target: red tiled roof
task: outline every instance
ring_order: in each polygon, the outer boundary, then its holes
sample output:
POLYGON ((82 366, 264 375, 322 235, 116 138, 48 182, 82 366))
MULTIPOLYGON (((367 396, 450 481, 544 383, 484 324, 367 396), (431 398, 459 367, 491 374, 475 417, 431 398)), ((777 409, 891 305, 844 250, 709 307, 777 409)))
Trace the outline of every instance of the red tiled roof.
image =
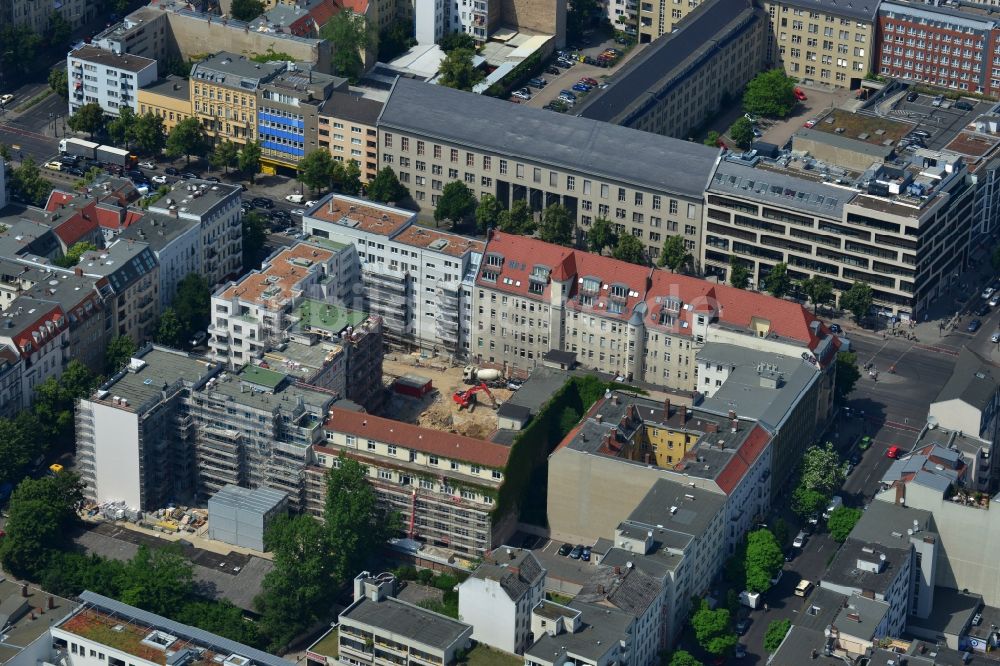
POLYGON ((60 205, 70 202, 75 198, 75 194, 54 190, 50 194, 45 206, 45 210, 51 212, 60 207, 60 205))
POLYGON ((747 291, 726 285, 715 285, 716 297, 720 306, 719 317, 720 321, 745 328, 749 327, 754 317, 769 320, 771 333, 776 333, 781 337, 793 339, 809 344, 810 348, 814 348, 819 339, 810 327, 811 322, 818 320, 809 311, 798 303, 756 292, 747 291))
POLYGON ((573 258, 577 278, 569 293, 568 308, 614 317, 625 320, 631 317, 636 306, 644 300, 653 270, 649 267, 633 264, 596 254, 575 250, 573 258), (602 283, 592 305, 582 305, 575 297, 580 294, 583 284, 583 280, 588 277, 598 278, 602 283), (627 293, 620 313, 614 313, 609 310, 611 303, 611 290, 616 284, 626 287, 627 293))
POLYGON ((343 9, 352 9, 355 13, 363 15, 367 12, 368 6, 368 0, 337 0, 337 4, 343 9))
POLYGON ((317 29, 322 27, 334 17, 341 9, 334 0, 324 0, 312 7, 308 11, 309 15, 316 25, 317 29))
POLYGON ((329 412, 330 417, 323 427, 328 430, 376 440, 383 443, 401 446, 440 456, 500 469, 505 467, 510 454, 510 447, 488 441, 422 427, 358 412, 332 407, 329 412))
POLYGON ((716 478, 716 483, 725 494, 730 495, 767 446, 771 440, 771 436, 763 427, 755 424, 737 451, 716 478))
POLYGON ((95 213, 96 203, 91 202, 68 218, 60 222, 52 230, 63 244, 68 247, 95 234, 99 228, 95 213))
POLYGON ((123 222, 118 211, 112 208, 100 206, 96 208, 97 217, 97 221, 100 227, 110 229, 117 230, 126 228, 143 217, 143 213, 139 211, 127 210, 123 222))
POLYGON ((488 242, 477 281, 478 285, 539 300, 548 300, 551 287, 548 283, 542 294, 533 294, 529 292, 529 277, 534 266, 539 265, 552 270, 551 278, 558 281, 566 280, 575 274, 573 259, 574 250, 528 237, 496 231, 488 242), (483 271, 496 269, 488 264, 490 255, 500 255, 504 259, 496 283, 482 279, 483 271), (568 266, 563 264, 569 262, 568 266))
POLYGON ((62 308, 54 303, 50 309, 40 314, 31 325, 23 327, 19 333, 12 338, 13 343, 22 354, 29 354, 45 345, 53 336, 58 334, 66 328, 67 323, 62 308), (46 323, 51 321, 54 326, 51 331, 46 323), (37 342, 33 333, 39 333, 37 342))

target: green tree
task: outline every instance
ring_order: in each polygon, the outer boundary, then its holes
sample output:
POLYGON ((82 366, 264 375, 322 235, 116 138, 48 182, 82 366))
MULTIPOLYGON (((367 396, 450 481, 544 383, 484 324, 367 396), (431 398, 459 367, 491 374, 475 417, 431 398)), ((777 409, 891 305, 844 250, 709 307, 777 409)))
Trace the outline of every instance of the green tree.
POLYGON ((814 306, 814 313, 818 311, 819 306, 831 300, 833 296, 833 284, 827 279, 820 276, 814 276, 800 281, 799 285, 803 292, 814 306))
POLYGON ((247 175, 252 185, 255 181, 255 176, 260 170, 260 161, 262 153, 262 149, 259 141, 249 141, 239 151, 237 161, 239 170, 247 175))
POLYGON ((183 339, 188 339, 193 333, 206 329, 209 323, 210 314, 211 289, 206 279, 198 273, 190 273, 177 283, 177 292, 173 301, 173 308, 182 327, 183 339))
POLYGON ((830 513, 830 517, 827 520, 827 528, 832 538, 839 543, 843 543, 847 538, 862 515, 862 511, 860 509, 841 506, 830 513))
POLYGON ((14 419, 0 419, 0 484, 8 483, 15 483, 22 478, 35 457, 40 446, 38 439, 40 425, 30 410, 21 410, 14 419))
POLYGON ((14 491, 8 505, 8 518, 5 525, 6 537, 0 540, 0 562, 5 570, 20 578, 35 579, 38 573, 44 569, 52 551, 63 547, 69 539, 72 527, 77 519, 74 507, 82 500, 82 488, 79 477, 69 471, 57 476, 23 480, 14 491))
POLYGON ((277 52, 269 46, 263 54, 256 54, 250 57, 250 60, 260 63, 272 62, 276 61, 285 62, 292 62, 296 60, 295 57, 285 52, 277 52))
POLYGON ((764 592, 771 587, 770 581, 783 566, 784 560, 782 549, 772 533, 765 528, 748 533, 745 559, 746 579, 746 589, 751 592, 764 592))
POLYGON ((484 73, 473 65, 474 50, 459 48, 448 53, 442 61, 439 68, 440 77, 439 81, 441 85, 460 90, 471 91, 475 85, 485 77, 484 73))
POLYGON ((475 211, 475 216, 477 227, 481 233, 486 233, 488 229, 497 227, 504 208, 500 201, 493 194, 485 194, 480 198, 475 211))
POLYGON ((191 156, 202 156, 207 152, 209 145, 200 122, 196 117, 190 117, 178 122, 170 132, 165 143, 166 154, 171 158, 175 158, 184 155, 189 165, 191 156))
POLYGON ((86 366, 75 359, 70 361, 59 379, 49 378, 35 387, 34 401, 32 411, 39 438, 45 443, 45 447, 59 446, 68 448, 73 444, 75 400, 88 395, 97 383, 97 379, 86 366))
POLYGON ((789 291, 792 285, 791 277, 788 275, 787 264, 783 262, 778 262, 771 270, 763 280, 763 288, 774 296, 780 298, 786 295, 789 291))
POLYGON ((849 311, 854 315, 856 321, 859 321, 868 314, 873 304, 874 300, 872 288, 865 282, 858 281, 853 283, 851 287, 848 291, 842 293, 840 297, 840 307, 849 311))
POLYGON ((690 266, 693 260, 692 256, 686 248, 684 239, 680 236, 676 235, 668 235, 665 241, 661 252, 657 262, 658 266, 668 268, 673 272, 677 272, 686 266, 690 266))
POLYGON ((715 148, 718 144, 720 137, 720 132, 712 130, 707 133, 706 137, 703 141, 704 145, 715 148))
POLYGON ((560 204, 554 204, 549 206, 543 211, 538 229, 539 238, 546 242, 567 246, 572 246, 574 241, 574 233, 575 227, 574 220, 569 210, 560 204))
POLYGON ((189 624, 247 645, 258 646, 261 640, 256 622, 246 620, 242 610, 227 600, 216 600, 189 600, 176 612, 171 614, 171 617, 182 623, 189 624))
POLYGON ((11 191, 19 195, 33 205, 38 206, 44 205, 53 188, 51 183, 43 177, 37 165, 32 157, 29 155, 24 157, 19 166, 12 170, 10 182, 11 191))
POLYGON ((513 203, 510 209, 502 211, 497 224, 498 229, 507 233, 522 235, 530 235, 535 232, 536 226, 533 214, 526 200, 522 199, 517 199, 513 203))
POLYGON ((784 638, 791 628, 791 620, 787 619, 782 619, 770 622, 764 638, 764 649, 770 654, 776 652, 784 638))
POLYGON ((861 378, 861 373, 858 368, 857 357, 856 353, 850 352, 838 352, 836 359, 836 378, 835 391, 836 399, 842 403, 853 390, 857 382, 861 378))
POLYGON ((829 499, 829 496, 812 489, 806 487, 800 484, 794 489, 791 499, 791 506, 792 510, 801 520, 805 520, 812 516, 821 512, 826 506, 829 499))
POLYGON ((0 29, 0 72, 4 72, 9 79, 26 74, 35 66, 37 52, 41 43, 41 37, 25 25, 13 26, 9 24, 0 29))
POLYGON ((169 307, 161 314, 155 338, 157 343, 170 347, 179 348, 183 345, 184 341, 183 332, 181 324, 174 309, 169 307))
MULTIPOLYGON (((229 140, 223 140, 217 144, 209 158, 210 162, 214 168, 222 168, 228 174, 229 168, 235 165, 237 161, 239 153, 239 146, 235 143, 229 140)), ((329 154, 324 151, 315 151, 309 154, 325 154, 329 159, 329 154)))
POLYGON ((370 199, 377 202, 386 203, 397 203, 409 196, 409 192, 407 188, 400 183, 395 173, 391 167, 385 165, 368 184, 367 189, 367 194, 370 199))
POLYGON ((158 68, 161 76, 166 76, 170 74, 184 78, 189 78, 191 69, 194 62, 190 60, 186 61, 179 57, 171 56, 158 60, 158 68))
POLYGON ((334 74, 347 78, 353 83, 357 82, 364 70, 363 54, 371 44, 372 40, 365 17, 346 7, 337 14, 320 29, 320 37, 329 41, 334 46, 331 62, 334 74))
POLYGON ((65 99, 68 99, 69 94, 67 69, 63 66, 58 66, 51 70, 48 77, 48 83, 51 89, 65 99))
POLYGON ((135 131, 138 120, 138 117, 130 106, 124 105, 119 109, 119 115, 109 120, 107 124, 107 131, 111 142, 117 145, 124 145, 127 149, 135 138, 135 131))
POLYGON ((144 545, 140 545, 138 552, 126 565, 121 576, 119 601, 162 615, 171 615, 184 606, 187 600, 194 593, 193 565, 180 554, 179 547, 151 549, 144 545))
POLYGON ((102 108, 97 102, 91 102, 81 106, 67 121, 68 126, 74 131, 79 132, 86 132, 91 138, 104 127, 105 121, 105 116, 102 108))
POLYGON ((269 639, 268 651, 281 652, 293 638, 325 616, 331 603, 327 593, 338 586, 339 579, 333 575, 333 557, 330 547, 327 528, 309 515, 299 515, 295 517, 280 516, 271 523, 266 534, 266 546, 273 554, 273 569, 265 576, 260 593, 254 603, 260 615, 260 627, 269 639))
POLYGON ((566 24, 567 36, 570 41, 578 41, 583 37, 585 32, 594 26, 602 12, 596 0, 574 0, 567 6, 566 15, 566 24))
POLYGON ((164 148, 166 144, 166 136, 162 117, 155 115, 150 111, 138 117, 133 130, 133 142, 137 151, 149 155, 158 155, 164 148))
POLYGON ((232 0, 230 14, 233 19, 248 22, 252 21, 265 12, 265 4, 260 0, 232 0))
POLYGON ((995 272, 1000 272, 1000 246, 996 247, 991 256, 991 264, 995 272))
POLYGON ((265 243, 267 236, 267 223, 263 215, 255 211, 251 211, 243 216, 242 222, 243 240, 242 244, 243 252, 243 262, 244 268, 249 270, 254 265, 260 263, 256 260, 265 243))
POLYGON ((697 659, 691 654, 685 650, 679 649, 672 653, 668 666, 703 666, 703 663, 697 659))
POLYGON ((603 253, 604 249, 609 247, 613 248, 617 243, 617 236, 614 225, 608 220, 602 217, 598 217, 593 223, 586 234, 586 240, 589 251, 599 254, 603 253))
POLYGON ((844 471, 839 455, 831 442, 827 442, 824 446, 814 445, 807 448, 802 458, 801 464, 800 484, 807 488, 817 491, 828 497, 842 485, 845 479, 844 471))
MULTIPOLYGON (((351 195, 357 195, 362 190, 360 163, 353 159, 344 164, 335 160, 334 169, 334 180, 338 183, 341 190, 345 193, 351 195), (335 166, 339 164, 343 164, 342 168, 338 171, 335 166)), ((404 199, 409 196, 409 192, 407 188, 403 187, 403 194, 401 198, 404 199)))
POLYGON ((333 160, 329 152, 325 150, 313 150, 305 155, 300 161, 297 167, 297 179, 313 192, 319 191, 329 186, 332 178, 333 160))
POLYGON ((72 35, 72 27, 69 22, 65 20, 59 12, 53 10, 50 14, 47 26, 45 32, 45 36, 50 44, 58 48, 68 46, 72 35))
POLYGON ((10 161, 12 156, 10 149, 6 144, 0 143, 0 157, 5 161, 10 161))
POLYGON ((118 335, 109 342, 106 352, 106 368, 107 374, 112 375, 125 367, 136 351, 136 346, 134 341, 130 337, 123 335, 118 335))
POLYGON ((795 80, 785 74, 782 69, 773 69, 759 74, 747 84, 743 97, 743 108, 748 112, 755 115, 784 118, 791 112, 797 102, 794 92, 795 80))
POLYGON ((88 241, 79 241, 71 246, 63 257, 55 259, 54 263, 63 268, 69 268, 78 264, 82 256, 87 252, 92 252, 97 250, 96 246, 92 243, 88 241))
POLYGON ((450 220, 455 228, 460 226, 476 212, 477 203, 473 192, 464 182, 456 180, 445 184, 434 212, 434 218, 436 223, 446 220, 450 220))
POLYGON ((729 135, 735 144, 742 149, 749 149, 754 139, 753 128, 753 124, 744 116, 740 116, 729 129, 729 135))
POLYGON ((789 531, 789 527, 787 521, 783 518, 778 518, 774 523, 771 528, 772 533, 779 544, 783 544, 788 541, 789 531))
POLYGON ((741 289, 746 289, 749 285, 751 274, 750 269, 741 261, 734 256, 731 256, 729 266, 729 284, 734 287, 741 289))
POLYGON ((725 655, 734 648, 738 640, 737 635, 730 629, 730 614, 728 609, 720 608, 712 611, 706 601, 702 599, 699 607, 693 615, 690 623, 700 646, 708 652, 717 656, 725 655))
POLYGON ((416 44, 414 37, 414 22, 395 19, 387 27, 380 31, 378 41, 378 61, 383 62, 390 62, 416 44))
POLYGON ((457 49, 475 50, 475 42, 471 35, 463 32, 450 32, 442 37, 437 43, 443 52, 448 53, 457 49))
POLYGON ((324 510, 324 523, 332 559, 332 571, 337 580, 347 580, 361 570, 368 559, 376 554, 379 547, 389 535, 384 513, 378 506, 374 490, 367 480, 367 468, 356 460, 341 455, 339 467, 330 470, 327 479, 326 504, 324 510))
POLYGON ((645 247, 640 239, 630 234, 624 234, 619 237, 618 241, 613 250, 612 255, 615 259, 639 265, 647 265, 648 263, 646 256, 645 247))

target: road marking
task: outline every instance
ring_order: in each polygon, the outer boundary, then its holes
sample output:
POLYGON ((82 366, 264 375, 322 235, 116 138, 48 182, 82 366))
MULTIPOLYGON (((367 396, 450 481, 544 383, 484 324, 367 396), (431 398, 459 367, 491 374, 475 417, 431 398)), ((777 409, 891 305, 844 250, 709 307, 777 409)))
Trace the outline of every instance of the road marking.
POLYGON ((944 354, 957 357, 960 354, 957 351, 945 348, 929 345, 920 344, 916 344, 912 347, 927 351, 944 354))
POLYGON ((27 130, 21 129, 10 125, 0 124, 0 130, 4 130, 24 136, 48 140, 54 140, 54 138, 27 130))

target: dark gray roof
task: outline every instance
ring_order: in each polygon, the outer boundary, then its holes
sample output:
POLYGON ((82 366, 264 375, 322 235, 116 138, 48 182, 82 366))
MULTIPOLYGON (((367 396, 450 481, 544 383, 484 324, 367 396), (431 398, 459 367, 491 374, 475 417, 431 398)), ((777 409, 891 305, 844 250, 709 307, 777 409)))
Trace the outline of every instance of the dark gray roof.
POLYGON ((156 252, 161 252, 173 242, 194 228, 200 228, 198 220, 180 218, 153 212, 147 213, 120 232, 119 239, 136 241, 148 244, 156 252))
POLYGON ((838 657, 825 655, 823 650, 826 640, 822 629, 817 630, 793 625, 778 649, 768 661, 769 666, 802 666, 806 664, 813 666, 844 666, 845 662, 838 657))
POLYGON ((520 421, 527 421, 531 414, 531 410, 527 406, 512 404, 506 402, 500 406, 497 412, 498 416, 512 419, 520 421))
POLYGON ((848 599, 847 595, 815 585, 801 611, 792 618, 794 624, 810 630, 823 631, 827 626, 832 625, 839 611, 848 599))
POLYGON ((849 538, 836 553, 823 577, 822 582, 857 590, 869 590, 877 594, 884 594, 888 589, 890 584, 899 574, 900 569, 910 556, 909 543, 905 549, 880 545, 849 538), (868 562, 878 562, 882 555, 886 556, 884 568, 878 573, 858 568, 858 559, 868 562))
POLYGON ((928 511, 907 507, 884 501, 873 501, 863 513, 850 534, 851 539, 869 543, 878 543, 897 548, 909 548, 908 530, 913 529, 915 520, 921 533, 934 531, 933 514, 928 511))
POLYGON ((131 54, 119 54, 91 45, 85 45, 70 52, 70 57, 126 71, 139 72, 151 66, 156 66, 157 61, 155 60, 131 54))
POLYGON ((326 115, 374 127, 384 106, 382 102, 365 97, 359 94, 350 92, 336 91, 325 101, 318 111, 319 115, 326 115))
POLYGON ((248 93, 253 93, 260 84, 269 80, 282 71, 287 70, 287 64, 283 62, 271 62, 259 63, 249 60, 246 56, 228 52, 221 51, 194 64, 190 74, 190 80, 204 80, 210 83, 236 89, 241 89, 248 93))
POLYGON ((517 601, 533 586, 537 584, 546 572, 530 550, 508 547, 499 547, 486 557, 481 565, 473 572, 472 577, 495 580, 512 600, 517 601))
POLYGON ((188 100, 190 97, 190 87, 188 81, 181 77, 169 73, 165 78, 158 80, 142 89, 148 92, 166 96, 181 100, 188 100))
POLYGON ((985 613, 982 622, 978 627, 970 625, 972 618, 979 609, 983 607, 983 600, 980 595, 963 593, 955 589, 935 587, 933 601, 930 614, 926 619, 912 614, 907 620, 907 625, 924 630, 921 634, 931 631, 937 634, 957 636, 969 629, 969 634, 978 636, 985 639, 991 633, 990 622, 985 613))
POLYGON ((718 154, 717 150, 695 143, 665 137, 588 119, 566 116, 431 84, 400 78, 396 82, 379 119, 379 125, 387 130, 396 129, 501 155, 529 160, 599 177, 701 199, 718 154))
POLYGON ((471 635, 471 626, 445 616, 399 600, 391 597, 376 602, 364 596, 346 609, 340 616, 341 620, 348 619, 352 621, 394 633, 420 643, 441 649, 445 649, 467 633, 471 635))
POLYGON ((623 567, 599 566, 597 571, 583 585, 574 600, 586 603, 599 603, 606 602, 623 611, 640 618, 661 593, 662 583, 633 565, 627 565, 623 567))
POLYGON ((962 347, 951 376, 936 398, 935 402, 940 402, 957 399, 967 403, 980 410, 986 410, 994 398, 1000 384, 1000 372, 997 367, 966 347, 962 347))
POLYGON ((78 265, 86 275, 106 276, 115 292, 119 295, 157 267, 158 263, 155 255, 146 243, 142 243, 119 240, 105 250, 85 253, 78 265))
POLYGON ((837 16, 843 16, 860 20, 872 21, 878 12, 879 4, 876 0, 782 0, 782 4, 804 8, 812 11, 823 12, 837 16))
POLYGON ((855 594, 849 597, 846 607, 841 608, 834 625, 848 635, 867 640, 874 638, 876 630, 889 612, 890 607, 887 602, 868 598, 855 594))
POLYGON ((795 209, 836 219, 841 219, 844 204, 856 196, 855 191, 797 177, 790 173, 785 173, 770 169, 759 168, 728 158, 721 161, 706 189, 723 194, 733 194, 770 205, 795 209))
POLYGON ((554 636, 545 633, 529 648, 525 651, 525 656, 534 656, 538 662, 560 662, 556 657, 563 653, 596 662, 619 642, 628 638, 629 629, 634 621, 632 616, 617 609, 574 600, 569 607, 581 611, 582 629, 573 633, 565 633, 554 636))
POLYGON ((667 103, 665 96, 687 79, 691 72, 713 56, 732 33, 744 30, 755 21, 764 20, 749 0, 711 0, 702 4, 684 19, 678 29, 657 39, 611 78, 608 88, 592 92, 574 112, 577 116, 627 126, 652 105, 667 103))
POLYGON ((724 506, 727 497, 723 494, 685 485, 669 479, 658 479, 629 517, 629 521, 699 537, 703 534, 724 506))

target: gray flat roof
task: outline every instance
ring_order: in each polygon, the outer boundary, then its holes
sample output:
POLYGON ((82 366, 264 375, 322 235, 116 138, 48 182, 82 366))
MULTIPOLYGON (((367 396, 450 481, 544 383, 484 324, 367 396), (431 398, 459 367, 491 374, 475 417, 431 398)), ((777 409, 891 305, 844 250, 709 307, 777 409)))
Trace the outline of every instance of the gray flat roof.
POLYGON ((768 169, 759 169, 745 163, 739 163, 727 158, 720 161, 707 188, 711 193, 732 194, 770 205, 789 208, 837 219, 842 217, 843 205, 855 197, 855 192, 768 169))
POLYGON ((994 365, 963 345, 959 353, 958 360, 949 379, 936 398, 934 402, 942 402, 955 399, 965 402, 979 410, 986 410, 992 402, 993 397, 1000 388, 1000 372, 994 365))
POLYGON ((628 517, 629 521, 662 528, 697 537, 702 536, 725 504, 727 497, 723 494, 685 485, 679 482, 668 479, 659 479, 648 492, 628 517), (676 507, 676 511, 671 511, 671 507, 676 507))
POLYGON ((831 625, 848 597, 836 591, 823 588, 817 585, 813 589, 801 611, 792 617, 794 625, 817 631, 823 631, 827 626, 831 625))
POLYGON ((137 408, 147 401, 159 396, 164 385, 172 385, 178 381, 190 384, 196 382, 212 372, 206 367, 206 361, 175 350, 153 346, 143 353, 142 349, 136 354, 146 365, 136 371, 123 371, 100 387, 110 392, 103 401, 110 402, 116 396, 127 399, 131 408, 137 408))
POLYGON ((926 619, 913 615, 906 620, 908 625, 940 634, 958 636, 968 628, 971 635, 979 634, 985 640, 991 632, 990 621, 984 615, 983 622, 977 627, 970 624, 973 617, 978 610, 984 606, 981 595, 964 593, 954 589, 939 587, 935 587, 930 615, 926 619))
POLYGON ((921 532, 933 534, 934 528, 931 512, 882 501, 872 501, 850 533, 850 538, 869 543, 877 543, 902 549, 909 548, 909 536, 907 531, 914 528, 915 520, 921 532))
POLYGON ((370 126, 375 126, 379 115, 384 107, 384 103, 365 97, 361 94, 353 92, 334 91, 319 109, 318 114, 327 115, 370 126))
POLYGON ((833 147, 867 155, 874 161, 883 161, 896 149, 894 140, 890 145, 878 145, 849 136, 810 128, 802 127, 795 132, 793 136, 822 143, 833 147))
POLYGON ((822 582, 859 590, 869 590, 877 594, 885 594, 889 585, 899 574, 899 569, 910 556, 909 545, 904 549, 897 547, 887 547, 883 544, 874 544, 849 537, 835 555, 823 577, 822 582), (883 570, 877 573, 857 568, 859 559, 875 563, 884 553, 886 559, 883 570))
POLYGON ((243 90, 252 95, 257 86, 287 69, 287 64, 283 62, 272 62, 258 63, 249 59, 244 55, 221 51, 195 63, 191 70, 190 75, 190 80, 205 80, 210 83, 243 90))
POLYGON ((501 155, 528 160, 615 181, 630 183, 656 190, 701 199, 718 154, 717 150, 703 145, 639 131, 589 119, 561 115, 496 99, 399 77, 379 118, 379 125, 387 130, 396 129, 501 155))
POLYGON ((634 620, 632 616, 615 608, 587 603, 573 600, 568 607, 581 611, 582 628, 574 633, 565 633, 555 636, 544 634, 529 648, 525 650, 525 656, 532 656, 547 663, 559 661, 556 657, 564 652, 593 661, 597 660, 627 636, 629 628, 634 620))
POLYGON ((843 16, 861 20, 872 21, 877 13, 879 3, 873 0, 869 1, 863 0, 781 0, 780 4, 785 4, 795 7, 799 7, 813 11, 823 12, 837 16, 843 16))
POLYGON ((441 649, 445 649, 459 639, 467 632, 471 633, 471 626, 445 616, 391 597, 378 602, 363 597, 346 609, 340 616, 341 620, 348 619, 354 622, 367 625, 403 636, 416 642, 441 649))
POLYGON ((70 57, 126 71, 139 72, 151 66, 156 66, 156 60, 151 59, 131 54, 119 54, 91 45, 85 45, 70 52, 70 57))
POLYGON ((666 103, 665 97, 675 85, 685 80, 692 70, 716 53, 722 43, 731 33, 761 19, 749 0, 711 0, 702 4, 684 19, 676 30, 657 39, 610 78, 608 88, 593 91, 573 113, 584 118, 627 125, 631 122, 633 114, 651 103, 666 103))
POLYGON ((852 636, 868 640, 873 638, 877 628, 889 612, 891 606, 886 602, 868 598, 855 594, 848 598, 847 606, 840 609, 834 624, 842 631, 852 636))
POLYGON ((168 215, 172 213, 168 207, 172 204, 177 206, 178 217, 200 217, 205 215, 219 204, 231 197, 238 199, 241 192, 241 187, 226 184, 192 179, 190 180, 179 180, 172 184, 170 193, 161 198, 153 205, 149 207, 148 211, 168 215), (195 187, 199 193, 195 197, 195 187))
POLYGON ((287 497, 286 493, 266 487, 260 487, 253 489, 240 487, 232 484, 228 484, 218 491, 208 500, 210 509, 213 504, 251 511, 261 514, 265 514, 283 502, 287 497))
MULTIPOLYGON (((10 626, 4 628, 4 638, 0 645, 0 664, 8 662, 19 654, 21 650, 48 632, 50 622, 32 619, 30 612, 25 612, 22 616, 13 618, 10 626)), ((0 580, 0 600, 17 599, 29 604, 31 608, 46 608, 46 598, 51 598, 54 603, 54 610, 45 610, 48 617, 59 618, 76 608, 78 604, 64 598, 46 593, 41 589, 28 585, 28 599, 21 597, 21 584, 9 579, 0 580)))
POLYGON ((190 88, 188 80, 172 74, 171 73, 142 89, 152 93, 167 96, 181 100, 188 100, 190 97, 190 88))
POLYGON ((573 375, 566 371, 539 365, 532 372, 518 390, 514 392, 504 404, 514 406, 526 408, 534 415, 573 375))
POLYGON ((177 218, 159 213, 147 213, 120 232, 119 238, 147 243, 154 251, 158 252, 193 228, 199 227, 199 222, 195 220, 177 218))

